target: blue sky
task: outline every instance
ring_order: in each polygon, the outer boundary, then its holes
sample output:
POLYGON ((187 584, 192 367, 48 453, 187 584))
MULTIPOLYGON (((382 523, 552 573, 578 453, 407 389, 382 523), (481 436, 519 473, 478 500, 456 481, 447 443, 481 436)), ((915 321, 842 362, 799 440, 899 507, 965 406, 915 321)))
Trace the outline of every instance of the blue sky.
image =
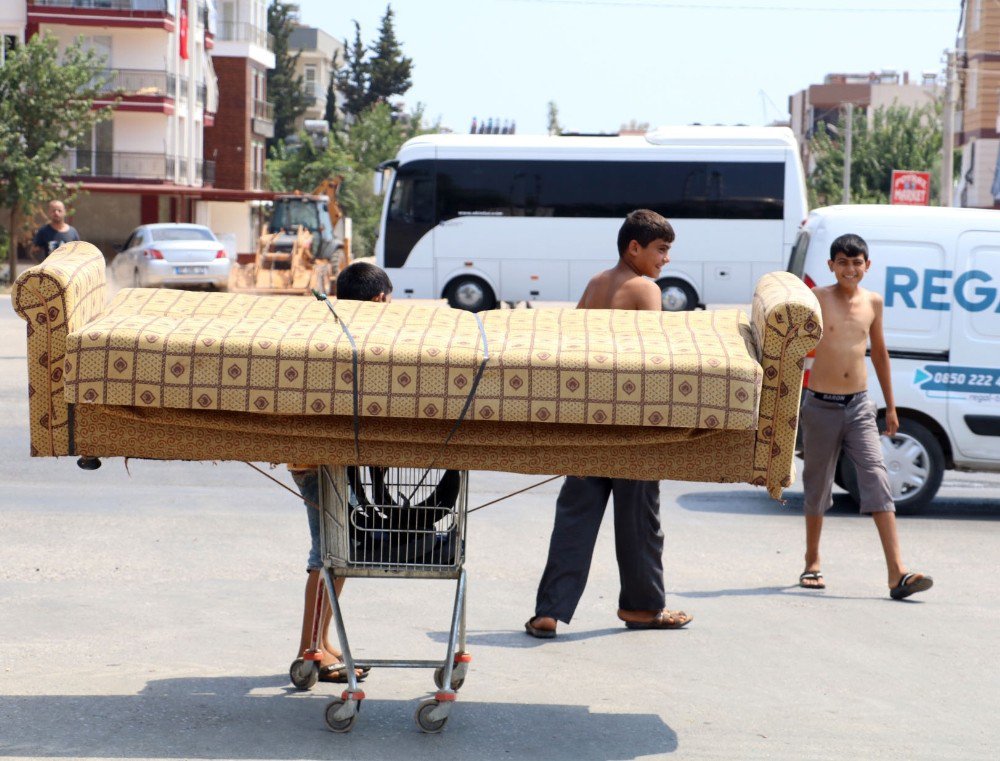
MULTIPOLYGON (((428 116, 457 131, 466 131, 473 116, 516 120, 519 134, 546 131, 548 101, 556 101, 563 129, 582 131, 613 131, 632 119, 654 125, 701 123, 764 124, 786 116, 788 96, 833 72, 910 71, 912 79, 925 70, 942 71, 943 50, 954 46, 961 2, 957 0, 393 0, 397 34, 414 63, 413 86, 405 98, 408 107, 422 101, 428 116)), ((353 39, 353 18, 360 23, 364 42, 373 41, 386 5, 384 0, 298 0, 302 21, 342 39, 353 39)))

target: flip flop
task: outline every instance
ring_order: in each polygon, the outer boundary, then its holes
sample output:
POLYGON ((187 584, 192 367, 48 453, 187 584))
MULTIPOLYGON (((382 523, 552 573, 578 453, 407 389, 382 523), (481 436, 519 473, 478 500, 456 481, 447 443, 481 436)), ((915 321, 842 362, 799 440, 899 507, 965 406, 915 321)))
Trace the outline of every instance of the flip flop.
POLYGON ((626 628, 635 630, 660 629, 680 629, 687 625, 694 618, 682 611, 671 611, 661 610, 651 620, 642 622, 630 621, 625 621, 626 628))
POLYGON ((911 572, 904 575, 896 586, 890 590, 890 595, 892 599, 901 600, 906 598, 915 593, 925 591, 929 589, 933 586, 933 580, 931 577, 918 573, 911 572))
POLYGON ((533 625, 533 621, 540 617, 536 616, 527 621, 524 626, 527 634, 540 639, 552 639, 556 637, 556 631, 554 630, 538 628, 533 625))
POLYGON ((823 574, 818 571, 808 571, 802 573, 799 578, 799 586, 806 589, 826 589, 825 584, 823 581, 823 574), (816 584, 806 584, 802 582, 809 581, 810 580, 817 582, 816 584))
MULTIPOLYGON (((319 681, 323 682, 344 684, 348 683, 345 664, 341 662, 321 667, 319 671, 319 681)), ((370 667, 355 666, 362 673, 356 677, 358 682, 364 681, 370 671, 370 667)))

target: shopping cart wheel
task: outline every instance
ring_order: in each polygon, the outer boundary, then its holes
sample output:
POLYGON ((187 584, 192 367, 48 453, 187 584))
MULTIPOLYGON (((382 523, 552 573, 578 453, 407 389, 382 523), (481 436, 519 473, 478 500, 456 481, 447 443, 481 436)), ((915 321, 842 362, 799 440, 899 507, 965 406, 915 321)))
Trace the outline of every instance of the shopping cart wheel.
POLYGON ((437 733, 442 731, 447 723, 448 717, 447 715, 436 720, 431 718, 431 713, 441 705, 438 700, 431 698, 423 701, 419 704, 415 714, 415 719, 417 724, 422 731, 426 733, 437 733))
POLYGON ((345 718, 338 718, 337 714, 347 702, 339 698, 331 701, 327 706, 325 713, 325 720, 328 727, 332 732, 345 733, 352 730, 358 718, 357 709, 357 705, 355 704, 353 713, 345 718))
POLYGON ((294 686, 299 690, 309 690, 317 683, 319 674, 319 661, 307 661, 299 657, 291 664, 289 672, 290 679, 294 686))
MULTIPOLYGON (((464 668, 467 664, 458 664, 453 668, 451 689, 457 691, 461 688, 465 680, 464 668)), ((445 686, 443 682, 444 667, 437 667, 434 672, 434 679, 435 685, 442 690, 445 686)))

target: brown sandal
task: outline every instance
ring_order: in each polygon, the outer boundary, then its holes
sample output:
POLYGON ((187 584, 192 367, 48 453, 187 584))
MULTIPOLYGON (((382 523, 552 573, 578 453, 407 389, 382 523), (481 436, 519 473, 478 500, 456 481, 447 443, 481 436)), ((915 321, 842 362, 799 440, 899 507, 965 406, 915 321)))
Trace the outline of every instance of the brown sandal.
POLYGON ((627 628, 636 630, 655 629, 678 629, 683 628, 694 618, 682 611, 661 610, 651 619, 647 621, 630 621, 626 620, 619 615, 625 622, 627 628))

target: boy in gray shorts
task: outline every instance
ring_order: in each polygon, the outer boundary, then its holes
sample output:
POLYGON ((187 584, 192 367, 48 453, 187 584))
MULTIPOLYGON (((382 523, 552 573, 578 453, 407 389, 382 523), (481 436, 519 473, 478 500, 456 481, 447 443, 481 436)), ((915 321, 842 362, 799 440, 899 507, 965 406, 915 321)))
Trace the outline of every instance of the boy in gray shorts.
POLYGON ((841 447, 857 469, 861 512, 873 515, 886 559, 890 596, 897 600, 931 588, 933 581, 928 575, 908 571, 901 558, 895 520, 895 510, 881 449, 876 421, 876 407, 867 394, 866 350, 870 339, 872 362, 886 401, 886 435, 893 436, 899 427, 893 396, 888 353, 883 334, 883 298, 859 285, 870 266, 867 244, 857 234, 839 236, 831 245, 829 267, 836 277, 836 285, 813 288, 822 310, 824 332, 816 352, 801 410, 804 467, 803 476, 806 541, 805 568, 799 579, 799 585, 813 590, 826 588, 820 568, 819 544, 824 514, 832 503, 833 478, 841 447))

